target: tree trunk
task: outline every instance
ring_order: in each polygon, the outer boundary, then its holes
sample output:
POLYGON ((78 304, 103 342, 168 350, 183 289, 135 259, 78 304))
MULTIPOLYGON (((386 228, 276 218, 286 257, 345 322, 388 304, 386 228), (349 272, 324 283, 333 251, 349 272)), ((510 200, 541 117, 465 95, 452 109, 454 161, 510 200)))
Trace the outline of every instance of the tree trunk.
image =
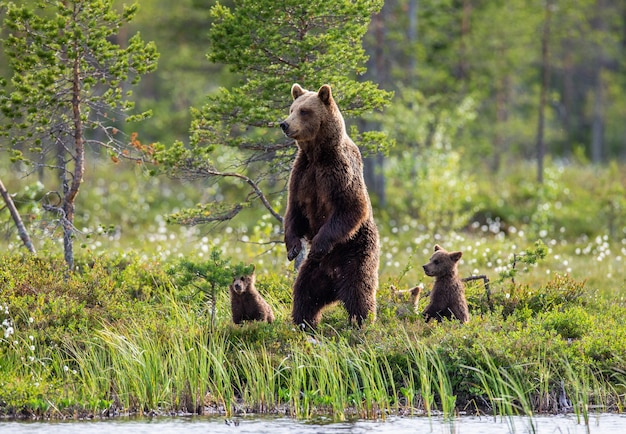
POLYGON ((80 54, 79 48, 76 43, 75 49, 76 51, 76 57, 73 61, 72 94, 72 104, 74 152, 71 156, 74 165, 70 184, 64 186, 63 207, 63 213, 64 249, 65 253, 64 257, 70 271, 74 270, 74 259, 73 246, 75 202, 81 184, 83 180, 85 156, 81 107, 81 99, 80 54))
POLYGON ((493 164, 492 168, 495 174, 499 172, 502 162, 502 156, 507 154, 507 139, 504 133, 505 129, 505 125, 508 120, 508 106, 510 82, 510 78, 507 73, 501 80, 496 89, 496 125, 494 141, 494 151, 493 164))
POLYGON ((572 128, 572 120, 571 116, 574 111, 574 104, 573 104, 575 92, 574 65, 572 50, 572 42, 569 40, 565 40, 564 47, 565 52, 564 56, 563 87, 563 99, 562 116, 561 116, 565 137, 564 151, 566 155, 570 155, 573 151, 572 146, 574 135, 572 128))
POLYGON ((16 225, 19 235, 27 249, 33 254, 36 254, 36 251, 28 234, 20 216, 11 197, 0 179, 0 193, 16 225))
MULTIPOLYGON (((418 10, 418 0, 409 0, 408 5, 408 12, 409 26, 407 35, 409 47, 414 47, 417 40, 418 24, 417 14, 418 10)), ((417 62, 416 55, 410 56, 408 68, 409 68, 408 75, 411 81, 411 85, 417 89, 417 62)), ((411 51, 416 54, 417 50, 414 49, 411 51)))
POLYGON ((549 51, 551 10, 552 6, 551 1, 547 1, 545 7, 545 16, 541 42, 542 55, 541 72, 541 84, 539 108, 536 146, 537 150, 537 180, 540 184, 543 183, 543 178, 545 151, 544 135, 545 119, 545 110, 549 80, 550 68, 550 62, 549 51))
POLYGON ((594 101, 591 131, 591 154, 592 162, 596 164, 601 164, 603 157, 604 125, 604 106, 605 102, 602 78, 602 67, 600 64, 597 74, 594 92, 594 101))
MULTIPOLYGON (((371 73, 375 82, 379 83, 383 87, 388 84, 388 71, 389 63, 387 57, 386 42, 386 29, 385 25, 387 13, 387 9, 384 5, 380 12, 372 17, 372 27, 375 41, 373 49, 371 73)), ((375 195, 378 200, 378 206, 385 206, 386 200, 386 195, 384 173, 383 169, 384 157, 382 154, 374 154, 364 159, 364 178, 369 190, 375 195)), ((366 123, 362 122, 360 126, 362 130, 366 127, 366 123)))
MULTIPOLYGON (((591 158, 593 163, 600 164, 603 159, 605 116, 604 109, 605 103, 605 96, 603 80, 603 70, 607 61, 603 45, 596 44, 597 56, 594 66, 595 74, 593 111, 592 117, 591 134, 591 158)), ((598 0, 597 3, 596 29, 602 37, 605 37, 606 31, 606 22, 604 16, 606 12, 606 6, 604 0, 598 0)))

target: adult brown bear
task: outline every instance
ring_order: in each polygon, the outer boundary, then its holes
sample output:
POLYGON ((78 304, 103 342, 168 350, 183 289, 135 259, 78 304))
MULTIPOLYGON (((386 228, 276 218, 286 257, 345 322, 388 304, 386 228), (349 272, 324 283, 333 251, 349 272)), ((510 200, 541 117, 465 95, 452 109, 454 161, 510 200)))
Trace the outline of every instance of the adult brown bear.
POLYGON ((293 261, 303 248, 302 240, 310 244, 308 255, 300 267, 294 286, 292 318, 295 324, 316 327, 320 321, 323 308, 340 300, 348 312, 350 321, 356 320, 359 325, 369 316, 374 319, 376 311, 376 294, 378 286, 379 238, 363 176, 363 165, 360 151, 347 134, 344 120, 327 84, 322 86, 318 92, 308 91, 294 83, 291 90, 293 100, 289 116, 279 125, 285 134, 297 142, 298 152, 290 175, 288 201, 284 222, 285 240, 288 259, 293 261))

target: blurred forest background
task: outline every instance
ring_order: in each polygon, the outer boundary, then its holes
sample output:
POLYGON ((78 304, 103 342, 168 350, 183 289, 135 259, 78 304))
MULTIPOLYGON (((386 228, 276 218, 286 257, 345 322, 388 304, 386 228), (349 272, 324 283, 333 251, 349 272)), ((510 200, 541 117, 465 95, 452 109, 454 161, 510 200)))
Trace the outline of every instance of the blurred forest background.
MULTIPOLYGON (((472 164, 483 163, 489 170, 498 171, 515 160, 536 159, 541 92, 545 91, 545 153, 556 159, 584 158, 594 163, 602 163, 626 156, 626 2, 602 0, 521 0, 499 1, 445 0, 387 0, 379 14, 374 15, 364 45, 369 57, 367 79, 396 94, 392 109, 385 114, 384 127, 396 140, 396 152, 431 147, 434 141, 427 133, 452 112, 463 118, 448 121, 464 125, 454 133, 454 148, 461 149, 472 164), (543 83, 542 71, 547 71, 547 81, 543 83), (459 106, 467 109, 459 113, 459 106)), ((129 32, 140 31, 145 40, 154 40, 161 55, 158 71, 146 77, 135 93, 141 107, 153 109, 153 120, 136 126, 143 141, 171 142, 186 136, 190 122, 189 107, 201 107, 204 97, 222 86, 229 87, 235 79, 226 67, 209 63, 206 58, 212 1, 182 0, 174 4, 163 0, 141 0, 139 13, 129 32)), ((317 88, 323 83, 303 83, 306 88, 317 88)), ((287 94, 285 113, 289 103, 287 94)))
MULTIPOLYGON (((545 132, 546 154, 556 159, 585 158, 595 164, 626 157, 626 2, 602 0, 520 0, 502 1, 442 0, 388 0, 373 19, 363 44, 369 56, 368 71, 365 77, 387 90, 396 91, 393 107, 385 116, 384 127, 397 139, 396 153, 412 147, 418 149, 432 146, 433 140, 423 131, 431 131, 447 112, 457 113, 459 107, 467 107, 456 122, 465 124, 454 135, 454 148, 462 149, 472 163, 484 163, 489 170, 497 171, 514 161, 536 158, 541 91, 545 91, 545 132), (541 74, 545 69, 548 77, 545 85, 541 74)), ((235 79, 226 66, 211 64, 206 58, 213 1, 183 0, 173 3, 162 0, 141 0, 139 13, 128 32, 140 31, 144 40, 155 41, 161 56, 158 69, 141 83, 135 94, 141 108, 153 110, 153 119, 135 127, 143 141, 169 143, 187 136, 190 123, 190 107, 200 107, 205 97, 219 87, 232 85, 235 79)), ((306 88, 317 88, 322 83, 303 83, 306 88)), ((285 113, 290 102, 286 94, 285 113)), ((230 7, 233 2, 221 2, 230 7)))
MULTIPOLYGON (((399 224, 403 216, 425 217, 423 224, 445 229, 461 229, 475 220, 482 222, 538 222, 536 233, 563 231, 563 222, 554 222, 558 207, 547 218, 547 207, 563 200, 562 194, 583 203, 576 216, 587 215, 572 232, 593 234, 597 226, 594 214, 608 215, 605 226, 613 234, 625 228, 623 194, 626 183, 622 169, 626 154, 626 1, 592 0, 387 0, 379 13, 373 15, 363 42, 368 59, 366 73, 355 78, 370 81, 394 95, 388 107, 357 118, 346 116, 348 125, 361 131, 382 130, 394 145, 382 152, 366 152, 366 176, 376 213, 399 224), (584 190, 586 180, 593 180, 587 195, 607 196, 602 209, 591 209, 588 196, 571 197, 575 184, 584 190), (577 172, 564 179, 563 168, 575 167, 577 172), (533 201, 531 209, 522 207, 526 198, 533 201)), ((120 29, 115 42, 124 46, 137 31, 145 41, 154 41, 160 56, 158 67, 132 89, 138 111, 152 110, 150 120, 119 126, 129 137, 143 144, 189 142, 193 108, 202 107, 207 98, 246 79, 227 65, 210 62, 207 57, 214 0, 141 0, 135 20, 120 29)), ((218 202, 226 196, 249 195, 247 186, 222 186, 195 181, 187 197, 181 184, 167 186, 148 180, 141 183, 157 192, 138 194, 142 200, 164 203, 175 195, 184 200, 165 203, 171 213, 201 202, 218 202)), ((100 149, 91 149, 90 171, 97 171, 99 192, 81 199, 93 205, 95 197, 109 196, 112 184, 101 180, 112 174, 117 182, 125 176, 100 149)), ((27 186, 17 166, 2 163, 2 178, 10 191, 23 200, 43 195, 27 186)), ((231 169, 241 157, 231 151, 216 154, 216 163, 231 169)), ((284 95, 275 96, 288 112, 290 82, 284 82, 284 95)), ((11 77, 12 71, 0 52, 0 77, 11 77)), ((87 205, 80 210, 86 222, 91 212, 112 212, 87 205)), ((126 218, 136 220, 140 212, 130 217, 109 217, 111 226, 126 218)), ((300 84, 316 90, 322 83, 312 81, 300 84)), ((267 141, 282 139, 277 127, 267 141)), ((277 198, 272 204, 279 211, 283 203, 277 198)), ((232 8, 239 2, 223 1, 224 6, 232 8)), ((35 5, 37 0, 20 0, 25 5, 35 5)), ((103 231, 93 227, 85 232, 103 231)), ((338 95, 346 90, 333 88, 338 95)))

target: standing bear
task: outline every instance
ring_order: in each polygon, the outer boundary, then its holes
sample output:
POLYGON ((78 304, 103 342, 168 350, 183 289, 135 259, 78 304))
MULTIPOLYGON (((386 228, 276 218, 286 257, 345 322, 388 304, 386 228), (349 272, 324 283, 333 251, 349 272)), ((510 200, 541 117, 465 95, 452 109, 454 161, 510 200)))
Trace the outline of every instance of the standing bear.
POLYGON ((271 307, 256 289, 255 284, 256 277, 254 272, 255 267, 250 274, 241 276, 236 276, 229 288, 232 314, 232 319, 235 324, 240 324, 245 321, 265 321, 271 324, 274 320, 274 315, 271 307))
POLYGON ((439 321, 444 318, 452 319, 456 318, 462 323, 469 321, 469 315, 468 306, 466 301, 464 285, 458 275, 457 264, 462 256, 462 252, 448 252, 438 245, 434 245, 434 253, 431 257, 429 263, 423 266, 424 271, 427 276, 435 277, 435 281, 430 296, 430 302, 423 312, 426 322, 433 318, 439 321))
POLYGON ((359 149, 347 134, 343 117, 333 98, 330 86, 324 84, 318 92, 308 91, 295 83, 291 90, 293 101, 289 115, 280 125, 285 135, 295 140, 298 147, 297 155, 290 175, 287 206, 284 218, 285 243, 289 261, 295 259, 303 248, 303 241, 309 244, 308 255, 301 265, 294 285, 292 319, 295 324, 315 328, 320 321, 323 308, 339 300, 348 312, 350 322, 356 321, 360 325, 369 316, 374 320, 376 311, 376 294, 378 286, 379 238, 363 176, 363 164, 359 149))

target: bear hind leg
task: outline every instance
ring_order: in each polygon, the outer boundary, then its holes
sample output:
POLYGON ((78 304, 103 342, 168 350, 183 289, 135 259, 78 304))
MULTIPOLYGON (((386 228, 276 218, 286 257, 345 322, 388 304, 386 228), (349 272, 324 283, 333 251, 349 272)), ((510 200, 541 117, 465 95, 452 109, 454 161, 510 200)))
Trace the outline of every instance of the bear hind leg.
POLYGON ((376 302, 375 297, 376 291, 376 287, 369 287, 366 285, 362 285, 362 288, 354 288, 352 294, 349 292, 342 292, 341 301, 348 314, 349 325, 353 325, 355 322, 360 328, 365 320, 375 320, 376 314, 376 302))
POLYGON ((294 284, 293 296, 292 320, 295 325, 313 328, 316 328, 321 319, 323 308, 334 301, 332 294, 332 284, 326 274, 320 272, 320 268, 317 263, 307 260, 302 265, 302 266, 294 284))

